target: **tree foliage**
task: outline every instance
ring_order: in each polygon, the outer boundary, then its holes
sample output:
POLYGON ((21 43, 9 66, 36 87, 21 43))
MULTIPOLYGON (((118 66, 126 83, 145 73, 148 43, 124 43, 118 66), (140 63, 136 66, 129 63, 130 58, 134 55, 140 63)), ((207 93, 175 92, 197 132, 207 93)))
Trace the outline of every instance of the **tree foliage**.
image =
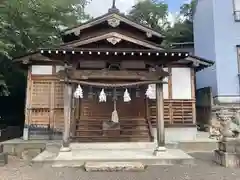
POLYGON ((21 72, 16 71, 10 60, 15 57, 34 51, 40 47, 46 47, 61 43, 60 32, 63 27, 69 27, 75 25, 83 20, 88 19, 88 15, 84 13, 84 8, 89 1, 87 0, 24 0, 3 0, 0 4, 0 74, 3 75, 7 85, 10 89, 14 89, 16 86, 18 87, 16 78, 20 78, 15 73, 21 76, 21 72))
POLYGON ((61 28, 67 26, 72 26, 84 19, 88 18, 88 17, 83 10, 87 2, 88 1, 82 0, 25 0, 2 0, 0 7, 0 27, 1 31, 0 36, 0 51, 1 55, 11 57, 20 55, 27 52, 32 51, 40 47, 45 46, 56 44, 60 42, 59 33, 61 28))
POLYGON ((172 25, 174 26, 170 26, 171 22, 170 21, 169 23, 167 18, 169 13, 168 10, 168 5, 162 2, 161 2, 154 0, 148 0, 144 1, 141 1, 134 6, 133 7, 128 16, 137 22, 148 25, 157 31, 161 32, 165 37, 163 44, 166 48, 170 46, 171 43, 178 42, 192 42, 193 40, 193 17, 196 4, 196 0, 192 0, 190 3, 186 3, 181 6, 180 10, 180 14, 177 21, 172 25))
POLYGON ((168 26, 167 15, 168 17, 168 5, 163 2, 160 2, 156 0, 144 0, 146 1, 141 1, 134 5, 129 13, 129 17, 136 22, 141 23, 139 24, 144 24, 160 32, 163 32, 165 27, 168 26))
POLYGON ((187 20, 191 22, 193 22, 193 20, 195 9, 197 4, 197 0, 191 0, 191 2, 189 3, 184 3, 180 8, 181 11, 180 12, 181 16, 182 14, 186 19, 187 20))
POLYGON ((196 0, 192 0, 190 3, 186 3, 181 6, 180 9, 180 16, 178 20, 178 21, 174 22, 176 23, 166 31, 166 36, 167 46, 168 46, 172 43, 178 42, 176 43, 187 42, 192 42, 194 41, 193 26, 193 21, 194 13, 196 5, 196 0))
POLYGON ((26 53, 34 51, 41 47, 53 46, 61 42, 60 33, 62 28, 74 26, 84 20, 89 19, 88 15, 84 13, 84 7, 90 0, 1 0, 0 5, 0 81, 0 117, 4 119, 8 122, 12 121, 16 124, 21 123, 23 117, 26 85, 26 77, 24 73, 12 63, 12 58, 17 57, 26 53), (2 97, 8 95, 8 97, 2 97))

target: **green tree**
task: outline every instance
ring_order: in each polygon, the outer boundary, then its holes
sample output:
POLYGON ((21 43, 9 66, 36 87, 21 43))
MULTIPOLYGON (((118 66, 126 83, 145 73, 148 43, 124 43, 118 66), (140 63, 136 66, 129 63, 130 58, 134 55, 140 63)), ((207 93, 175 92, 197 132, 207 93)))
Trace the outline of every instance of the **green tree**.
POLYGON ((0 116, 9 122, 10 121, 22 121, 24 109, 24 102, 26 82, 26 77, 23 71, 16 67, 12 62, 13 57, 17 57, 26 53, 34 51, 41 47, 53 46, 61 42, 60 31, 64 28, 73 26, 90 17, 84 13, 84 7, 90 0, 2 0, 0 3, 0 75, 0 116), (7 110, 6 102, 11 108, 11 118, 6 117, 6 111, 9 111, 9 107, 7 110), (5 95, 9 95, 9 97, 1 97, 5 95), (13 114, 16 119, 12 118, 13 114))
POLYGON ((15 76, 12 75, 15 70, 10 60, 14 57, 22 55, 26 53, 34 51, 40 47, 46 47, 61 43, 60 32, 62 28, 69 27, 77 24, 84 20, 88 19, 90 17, 84 13, 84 8, 89 1, 87 0, 25 0, 3 0, 0 5, 0 73, 4 76, 7 85, 11 89, 16 87, 9 82, 14 83, 15 76))
POLYGON ((171 43, 192 42, 194 41, 193 26, 193 21, 194 13, 196 5, 196 0, 192 0, 190 3, 186 3, 181 6, 180 9, 180 14, 178 18, 178 19, 173 26, 168 28, 165 32, 165 34, 166 38, 164 42, 166 47, 170 47, 171 43))
POLYGON ((193 19, 195 10, 197 3, 197 1, 196 0, 192 0, 190 3, 186 3, 181 6, 180 11, 181 9, 180 14, 183 15, 186 19, 187 20, 191 22, 193 22, 193 19))
POLYGON ((144 0, 146 1, 141 1, 134 5, 128 15, 132 20, 141 24, 144 24, 156 30, 156 31, 163 32, 165 27, 169 25, 167 20, 168 12, 168 5, 163 2, 160 2, 156 0, 144 0))
POLYGON ((180 14, 177 21, 175 22, 173 26, 170 26, 171 22, 168 22, 168 5, 162 2, 160 2, 156 0, 146 0, 138 3, 134 6, 132 8, 128 16, 133 20, 139 23, 147 25, 166 36, 164 41, 162 45, 167 48, 170 47, 170 44, 176 42, 192 42, 193 40, 193 17, 196 4, 196 0, 192 0, 190 3, 186 3, 181 6, 180 9, 180 14))
POLYGON ((20 55, 27 52, 32 51, 40 47, 53 45, 54 44, 58 44, 60 41, 60 32, 61 28, 67 27, 75 25, 88 17, 84 12, 84 8, 88 1, 86 0, 28 0, 4 0, 0 6, 0 27, 1 31, 0 36, 0 51, 1 55, 11 57, 20 55))

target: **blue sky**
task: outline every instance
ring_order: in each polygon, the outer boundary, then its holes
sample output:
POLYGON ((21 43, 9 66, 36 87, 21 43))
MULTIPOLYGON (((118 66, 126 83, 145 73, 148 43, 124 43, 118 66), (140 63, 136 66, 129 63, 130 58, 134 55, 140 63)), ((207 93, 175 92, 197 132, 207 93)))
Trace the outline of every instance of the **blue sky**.
POLYGON ((179 11, 180 6, 186 2, 186 0, 165 0, 165 2, 169 5, 169 9, 171 12, 175 12, 179 11))
MULTIPOLYGON (((86 10, 89 13, 94 17, 96 17, 106 13, 111 6, 112 2, 112 0, 92 0, 92 1, 88 6, 86 10)), ((117 7, 119 8, 121 12, 127 12, 138 0, 116 0, 117 7)), ((169 5, 169 9, 171 13, 179 12, 181 4, 190 0, 163 0, 169 5)))

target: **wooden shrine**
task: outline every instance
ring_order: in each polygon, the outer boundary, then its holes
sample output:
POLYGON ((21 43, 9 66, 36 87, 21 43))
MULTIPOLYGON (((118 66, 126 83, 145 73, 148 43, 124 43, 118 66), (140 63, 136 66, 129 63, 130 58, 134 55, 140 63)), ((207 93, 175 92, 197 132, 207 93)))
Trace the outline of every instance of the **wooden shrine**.
POLYGON ((28 85, 27 89, 25 129, 27 133, 26 138, 36 138, 45 133, 42 138, 53 138, 57 134, 63 133, 63 146, 67 148, 70 142, 109 142, 154 141, 153 129, 157 128, 157 138, 160 146, 164 146, 164 127, 196 127, 195 92, 195 73, 203 68, 211 66, 212 62, 196 57, 190 56, 188 52, 165 50, 160 46, 163 39, 162 35, 148 27, 135 23, 122 14, 113 6, 107 14, 80 25, 68 29, 62 32, 62 38, 64 43, 54 48, 42 48, 37 52, 16 58, 16 62, 22 63, 24 67, 28 67, 28 85))

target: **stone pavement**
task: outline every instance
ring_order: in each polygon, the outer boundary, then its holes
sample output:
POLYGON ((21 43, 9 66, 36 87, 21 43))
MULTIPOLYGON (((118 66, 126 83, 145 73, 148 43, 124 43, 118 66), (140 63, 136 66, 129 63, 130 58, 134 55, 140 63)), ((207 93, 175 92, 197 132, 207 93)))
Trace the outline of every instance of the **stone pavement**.
POLYGON ((90 180, 240 180, 240 169, 232 169, 221 167, 217 165, 212 162, 213 153, 193 153, 195 154, 190 154, 196 158, 196 165, 190 166, 182 166, 178 165, 165 167, 162 166, 148 167, 147 171, 141 172, 85 172, 79 168, 50 168, 49 166, 45 165, 42 167, 28 165, 28 164, 16 158, 12 157, 9 158, 9 164, 4 167, 0 167, 0 180, 43 180, 41 179, 50 180, 90 180))

